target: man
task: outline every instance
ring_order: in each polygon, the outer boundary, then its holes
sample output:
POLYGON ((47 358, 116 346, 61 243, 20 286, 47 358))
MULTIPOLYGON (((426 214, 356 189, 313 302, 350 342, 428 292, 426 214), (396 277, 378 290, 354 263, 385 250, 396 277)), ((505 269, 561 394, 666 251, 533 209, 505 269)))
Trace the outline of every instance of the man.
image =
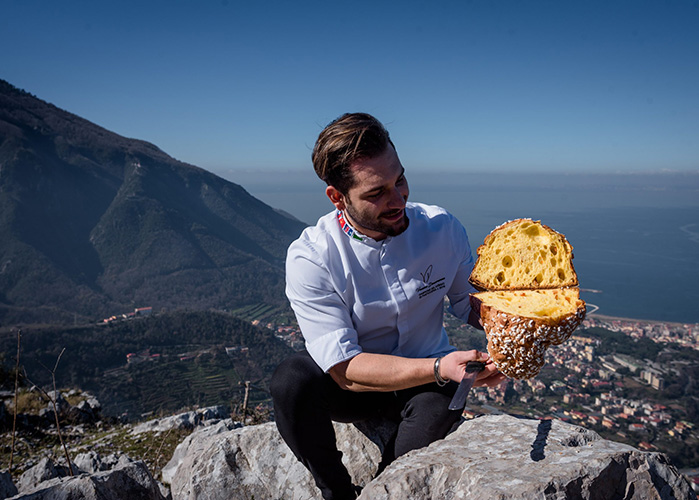
POLYGON ((450 344, 442 324, 444 297, 448 296, 453 314, 478 326, 479 320, 471 312, 468 294, 474 290, 467 281, 474 263, 465 229, 456 219, 441 208, 407 202, 409 190, 403 167, 387 131, 374 117, 362 113, 344 114, 326 127, 320 134, 311 157, 317 174, 327 185, 326 194, 337 210, 323 217, 291 244, 287 256, 287 293, 308 348, 281 363, 274 375, 271 386, 278 430, 298 459, 310 470, 325 500, 355 498, 356 493, 336 445, 332 421, 349 422, 380 416, 398 422, 397 433, 387 445, 378 472, 395 458, 446 436, 462 415, 447 408, 469 360, 487 361, 474 385, 494 386, 504 379, 484 352, 455 350, 450 344))

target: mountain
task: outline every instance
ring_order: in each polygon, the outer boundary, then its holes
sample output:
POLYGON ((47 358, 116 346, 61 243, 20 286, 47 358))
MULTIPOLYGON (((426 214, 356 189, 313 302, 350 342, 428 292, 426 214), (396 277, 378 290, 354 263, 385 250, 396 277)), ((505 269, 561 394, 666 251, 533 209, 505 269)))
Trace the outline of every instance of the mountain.
POLYGON ((241 187, 202 169, 173 159, 151 143, 122 137, 0 80, 0 326, 26 323, 92 320, 141 307, 180 309, 231 308, 260 302, 283 303, 283 261, 288 244, 299 235, 305 224, 264 204, 241 187))

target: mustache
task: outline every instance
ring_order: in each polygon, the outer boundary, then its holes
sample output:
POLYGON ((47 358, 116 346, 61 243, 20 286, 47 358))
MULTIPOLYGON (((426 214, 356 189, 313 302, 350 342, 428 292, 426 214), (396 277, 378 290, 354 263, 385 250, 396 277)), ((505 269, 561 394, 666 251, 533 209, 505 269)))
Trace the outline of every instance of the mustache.
POLYGON ((382 213, 383 218, 384 217, 392 217, 399 214, 404 212, 404 209, 398 209, 396 210, 389 211, 382 213))

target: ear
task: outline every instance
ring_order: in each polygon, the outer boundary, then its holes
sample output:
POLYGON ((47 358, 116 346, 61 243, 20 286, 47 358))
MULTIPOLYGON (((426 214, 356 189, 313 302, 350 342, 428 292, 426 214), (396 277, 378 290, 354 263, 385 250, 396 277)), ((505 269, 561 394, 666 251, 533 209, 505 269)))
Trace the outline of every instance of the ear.
POLYGON ((335 207, 339 210, 344 210, 346 206, 345 202, 345 198, 343 194, 333 186, 327 186, 326 190, 326 194, 335 207))

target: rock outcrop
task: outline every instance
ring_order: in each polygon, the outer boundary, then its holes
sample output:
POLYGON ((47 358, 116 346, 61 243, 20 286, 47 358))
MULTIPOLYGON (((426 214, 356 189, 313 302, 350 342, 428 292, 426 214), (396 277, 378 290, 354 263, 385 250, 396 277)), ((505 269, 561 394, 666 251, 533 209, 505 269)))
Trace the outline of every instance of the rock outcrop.
POLYGON ((642 452, 630 446, 603 439, 595 432, 557 420, 534 420, 503 415, 478 418, 464 423, 453 434, 423 450, 414 451, 396 461, 365 488, 360 498, 375 500, 404 499, 482 499, 487 498, 510 499, 623 499, 627 500, 696 499, 689 484, 663 454, 642 452))
POLYGON ((97 452, 93 450, 87 452, 78 454, 73 461, 74 467, 74 473, 90 473, 90 474, 113 469, 127 464, 133 460, 126 455, 114 453, 103 456, 97 452))
MULTIPOLYGON (((240 424, 234 422, 230 419, 226 419, 213 425, 196 430, 181 442, 175 450, 172 457, 162 470, 162 477, 164 482, 171 485, 175 484, 179 487, 182 485, 185 478, 178 476, 178 471, 180 467, 184 462, 198 456, 210 446, 212 441, 234 429, 243 428, 240 424)), ((187 466, 182 468, 183 472, 187 466)), ((257 428, 261 426, 254 426, 257 428)))
MULTIPOLYGON (((122 489, 125 475, 140 483, 149 485, 144 494, 148 495, 151 481, 159 488, 163 497, 169 497, 170 493, 163 485, 152 478, 144 482, 136 478, 142 469, 148 472, 145 464, 131 465, 136 461, 126 454, 110 447, 96 446, 92 444, 87 451, 73 455, 71 465, 74 478, 63 456, 51 458, 44 452, 41 458, 33 457, 26 460, 19 469, 27 468, 21 476, 13 478, 9 473, 0 470, 0 500, 18 495, 17 498, 62 498, 66 491, 77 491, 88 495, 75 498, 93 498, 92 490, 100 491, 101 498, 109 498, 111 485, 122 489), (95 483, 96 487, 90 487, 89 483, 95 483), (79 477, 80 482, 72 484, 79 477), (72 483, 66 487, 66 482, 72 483)), ((197 428, 205 429, 216 425, 225 430, 241 427, 240 423, 233 423, 230 418, 225 419, 230 413, 225 406, 212 406, 168 417, 148 421, 127 429, 127 433, 137 440, 149 440, 172 430, 191 430, 197 428)), ((97 400, 89 394, 72 391, 67 395, 80 401, 74 406, 69 403, 62 393, 49 393, 49 397, 57 402, 56 406, 62 419, 76 414, 76 410, 89 413, 93 416, 99 416, 99 410, 101 406, 97 400)), ((51 410, 48 417, 37 417, 34 421, 35 425, 48 425, 46 418, 54 419, 53 403, 48 403, 51 410)), ((78 427, 68 424, 63 430, 75 431, 78 427)), ((128 498, 119 496, 119 491, 115 489, 114 498, 128 498)))
MULTIPOLYGON (((49 399, 45 403, 45 407, 39 410, 38 415, 18 414, 19 429, 26 428, 32 431, 37 427, 47 428, 55 425, 56 417, 55 413, 58 412, 58 418, 64 428, 86 424, 93 425, 101 421, 101 405, 95 396, 90 393, 73 389, 64 393, 59 390, 46 393, 49 399), (73 406, 65 396, 77 403, 73 406)), ((0 418, 0 430, 9 426, 2 427, 2 418, 0 418)), ((0 417, 4 411, 0 409, 0 417)), ((39 398, 38 391, 34 390, 39 398)), ((5 406, 0 403, 0 407, 5 406)))
MULTIPOLYGON (((319 493, 309 473, 297 460, 281 438, 273 422, 259 425, 228 430, 230 423, 223 422, 218 425, 196 431, 185 439, 177 448, 170 463, 163 469, 163 481, 169 482, 173 499, 197 499, 218 500, 243 499, 273 499, 296 500, 320 499, 319 493)), ((335 428, 339 445, 344 454, 344 460, 355 483, 365 485, 374 477, 381 454, 381 428, 373 436, 374 442, 352 425, 336 424, 335 428)))
POLYGON ((0 498, 8 498, 12 496, 17 494, 17 489, 12 480, 10 473, 6 471, 0 471, 0 498))
MULTIPOLYGON (((49 457, 45 457, 40 460, 38 464, 29 469, 21 475, 17 484, 17 488, 18 492, 23 493, 34 490, 40 483, 56 478, 69 476, 69 472, 67 466, 56 465, 49 457)), ((82 472, 74 467, 74 474, 82 472)))
MULTIPOLYGON (((177 448, 170 461, 163 470, 163 481, 170 484, 173 499, 189 499, 226 500, 244 498, 298 500, 321 499, 311 476, 285 444, 273 422, 252 426, 232 429, 233 424, 228 420, 211 427, 198 430, 189 435, 177 448)), ((338 445, 344 454, 343 460, 355 484, 366 485, 376 473, 383 445, 392 434, 393 424, 384 423, 363 428, 344 424, 335 424, 338 445)))
POLYGON ((72 465, 73 477, 68 468, 60 462, 56 463, 46 456, 19 477, 16 487, 8 473, 0 473, 0 498, 56 500, 73 499, 90 500, 95 499, 106 500, 110 499, 133 498, 147 500, 159 500, 170 497, 169 491, 160 483, 155 480, 143 462, 135 461, 126 455, 112 454, 103 457, 97 452, 92 451, 77 455, 72 465))
MULTIPOLYGON (((480 417, 463 423, 454 433, 424 449, 413 451, 395 461, 379 476, 374 478, 385 436, 381 431, 368 436, 352 425, 336 424, 338 444, 354 482, 364 487, 360 500, 480 499, 623 499, 627 500, 696 499, 689 484, 662 454, 642 452, 630 446, 603 439, 595 432, 556 420, 537 420, 501 415, 480 417)), ((163 479, 170 483, 173 500, 275 499, 292 500, 320 499, 310 475, 296 459, 281 439, 273 423, 231 430, 223 424, 196 431, 182 443, 163 473, 163 479)))
POLYGON ((10 500, 67 500, 71 499, 90 500, 165 500, 156 481, 152 477, 145 465, 141 462, 130 462, 111 470, 93 474, 82 474, 72 477, 58 477, 40 483, 32 491, 25 491, 11 498, 10 500))
POLYGON ((229 416, 230 412, 227 407, 220 405, 200 409, 166 417, 161 419, 154 419, 136 425, 131 432, 134 434, 141 434, 145 432, 165 432, 172 429, 186 429, 190 430, 200 426, 205 426, 225 419, 229 416))

